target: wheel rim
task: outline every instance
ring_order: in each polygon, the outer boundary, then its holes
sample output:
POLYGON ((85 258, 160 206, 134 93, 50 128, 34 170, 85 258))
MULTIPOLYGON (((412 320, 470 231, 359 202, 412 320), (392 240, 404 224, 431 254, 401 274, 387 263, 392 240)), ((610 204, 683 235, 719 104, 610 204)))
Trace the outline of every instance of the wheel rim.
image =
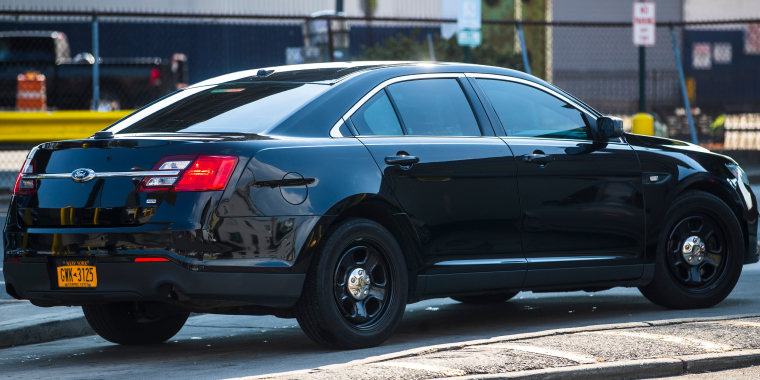
POLYGON ((381 251, 364 241, 346 248, 338 261, 334 276, 334 294, 337 307, 346 322, 358 329, 367 329, 372 327, 382 320, 390 303, 392 285, 391 268, 381 251))
POLYGON ((687 290, 694 292, 706 291, 713 287, 724 274, 729 255, 730 248, 722 228, 713 218, 703 214, 694 214, 682 218, 671 231, 667 241, 668 261, 671 272, 680 285, 687 290))

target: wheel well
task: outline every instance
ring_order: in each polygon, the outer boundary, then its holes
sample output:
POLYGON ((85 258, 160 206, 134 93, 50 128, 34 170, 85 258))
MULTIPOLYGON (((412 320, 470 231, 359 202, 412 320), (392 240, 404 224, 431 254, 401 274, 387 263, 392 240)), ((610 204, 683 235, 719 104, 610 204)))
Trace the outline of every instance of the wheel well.
POLYGON ((748 242, 749 237, 747 229, 747 223, 745 223, 739 206, 736 201, 726 189, 715 183, 706 181, 701 181, 692 184, 685 188, 681 193, 693 190, 697 190, 706 192, 718 197, 732 210, 742 228, 743 239, 745 246, 745 252, 749 241, 748 242))
POLYGON ((368 219, 377 222, 387 229, 393 235, 400 247, 405 258, 407 268, 409 289, 408 300, 415 294, 417 286, 418 248, 414 243, 414 238, 406 233, 409 229, 396 217, 394 217, 394 213, 390 205, 385 205, 379 202, 366 202, 351 207, 341 212, 333 223, 337 223, 348 218, 358 217, 368 219))

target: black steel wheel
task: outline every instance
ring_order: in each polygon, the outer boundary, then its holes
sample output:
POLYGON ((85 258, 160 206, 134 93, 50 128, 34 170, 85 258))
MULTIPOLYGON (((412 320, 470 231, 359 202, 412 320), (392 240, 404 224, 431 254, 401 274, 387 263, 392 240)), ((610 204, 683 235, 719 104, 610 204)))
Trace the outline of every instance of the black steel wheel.
POLYGON ((743 263, 744 241, 741 227, 733 211, 719 198, 709 193, 698 191, 692 191, 678 197, 674 202, 665 219, 660 237, 655 265, 655 277, 651 283, 639 288, 643 295, 655 304, 666 307, 682 309, 710 307, 724 300, 734 288, 741 273, 743 263))
POLYGON ((391 233, 378 223, 366 219, 350 218, 331 228, 318 245, 308 273, 301 296, 295 307, 297 319, 302 329, 313 341, 328 348, 349 349, 372 347, 384 342, 393 332, 402 318, 406 303, 408 287, 405 259, 399 246, 391 233))
POLYGON ((676 281, 686 289, 693 292, 698 292, 708 290, 725 274, 727 260, 726 255, 730 250, 724 234, 718 223, 709 216, 703 213, 683 216, 672 229, 668 237, 667 246, 667 252, 669 268, 676 281))
POLYGON ((393 279, 389 275, 390 268, 383 255, 371 243, 359 240, 354 245, 345 250, 336 267, 333 286, 336 303, 344 319, 357 328, 362 329, 371 328, 378 320, 386 315, 384 311, 388 305, 388 295, 393 286, 393 279))

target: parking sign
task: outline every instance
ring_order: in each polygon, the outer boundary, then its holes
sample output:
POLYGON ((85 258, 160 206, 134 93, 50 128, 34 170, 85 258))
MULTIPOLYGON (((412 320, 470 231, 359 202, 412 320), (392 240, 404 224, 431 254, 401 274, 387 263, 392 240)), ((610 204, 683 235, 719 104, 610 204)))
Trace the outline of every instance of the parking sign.
POLYGON ((633 2, 633 41, 635 46, 655 46, 655 32, 656 28, 655 21, 655 2, 633 2))
POLYGON ((457 16, 457 22, 458 30, 479 30, 481 27, 481 0, 459 0, 457 16))

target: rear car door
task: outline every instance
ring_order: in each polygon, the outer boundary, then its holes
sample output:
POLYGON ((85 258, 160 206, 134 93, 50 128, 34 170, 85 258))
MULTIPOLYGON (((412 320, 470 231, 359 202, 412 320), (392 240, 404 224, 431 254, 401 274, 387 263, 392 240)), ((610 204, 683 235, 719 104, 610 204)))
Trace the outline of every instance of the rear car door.
POLYGON ((645 225, 641 170, 637 156, 628 144, 620 140, 599 140, 594 138, 596 118, 592 113, 558 92, 535 83, 514 78, 481 75, 475 79, 477 90, 488 98, 506 133, 505 139, 516 156, 522 213, 521 218, 522 239, 529 270, 525 286, 536 286, 632 279, 639 278, 643 272, 645 225))
POLYGON ((414 80, 401 80, 380 89, 348 119, 384 174, 398 200, 415 225, 423 248, 427 277, 426 294, 459 292, 520 286, 524 279, 526 264, 522 251, 518 227, 519 211, 515 162, 509 147, 495 135, 471 86, 461 75, 449 74, 448 77, 416 76, 414 80), (471 97, 464 95, 469 90, 471 97))

